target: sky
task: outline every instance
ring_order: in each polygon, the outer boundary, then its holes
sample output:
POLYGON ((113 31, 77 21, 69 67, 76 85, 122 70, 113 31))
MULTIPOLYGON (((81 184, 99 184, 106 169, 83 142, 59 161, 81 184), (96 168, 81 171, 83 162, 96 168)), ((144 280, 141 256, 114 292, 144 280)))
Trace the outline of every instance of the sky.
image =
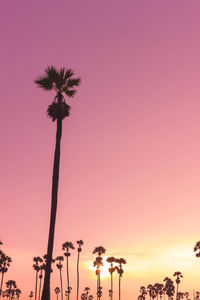
MULTIPOLYGON (((46 115, 47 108, 54 98, 54 92, 45 92, 37 88, 33 81, 50 65, 71 68, 77 77, 81 77, 81 83, 74 98, 65 100, 72 107, 70 117, 64 120, 61 153, 61 162, 58 206, 55 237, 54 257, 62 254, 62 243, 69 241, 74 243, 81 238, 84 242, 81 264, 81 293, 86 286, 91 287, 91 293, 95 296, 95 276, 91 266, 94 256, 92 252, 94 247, 102 245, 106 248, 106 257, 113 255, 127 259, 122 284, 122 299, 128 300, 137 299, 140 286, 160 282, 167 276, 172 278, 175 271, 181 271, 183 275, 180 290, 191 292, 199 288, 200 262, 193 253, 194 244, 200 239, 199 227, 200 195, 199 179, 200 175, 200 123, 199 119, 200 103, 200 33, 200 0, 114 0, 60 0, 56 1, 50 0, 0 0, 0 65, 1 99, 0 122, 1 150, 0 162, 1 200, 0 237, 3 242, 3 249, 13 260, 4 280, 14 279, 23 293, 21 299, 25 300, 34 286, 35 275, 32 267, 33 257, 46 254, 50 209, 51 183, 56 125, 46 115)), ((77 252, 73 252, 70 265, 72 293, 75 298, 76 282, 75 272, 77 252)), ((59 283, 59 273, 54 266, 51 282, 52 299, 56 299, 53 290, 59 283)), ((103 279, 103 300, 108 299, 109 277, 103 279)), ((117 278, 115 278, 115 293, 117 293, 117 278)))

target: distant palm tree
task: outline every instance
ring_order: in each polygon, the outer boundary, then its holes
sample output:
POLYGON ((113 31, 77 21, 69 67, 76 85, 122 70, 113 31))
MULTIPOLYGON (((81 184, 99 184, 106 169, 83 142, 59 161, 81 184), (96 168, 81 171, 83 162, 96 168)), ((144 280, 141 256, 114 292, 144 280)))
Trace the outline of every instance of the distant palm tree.
POLYGON ((33 298, 34 294, 33 295, 33 291, 31 291, 29 297, 30 299, 33 298))
POLYGON ((163 292, 163 288, 164 288, 163 284, 157 283, 154 284, 155 295, 157 296, 157 300, 159 295, 161 299, 163 292))
POLYGON ((34 263, 33 268, 36 272, 36 276, 35 287, 35 300, 37 300, 37 288, 38 278, 38 274, 40 270, 40 267, 43 262, 43 259, 42 258, 38 256, 39 257, 34 257, 33 259, 34 263))
POLYGON ((77 241, 78 246, 77 251, 78 251, 77 262, 77 300, 78 300, 79 296, 79 266, 80 252, 81 254, 83 244, 84 244, 82 240, 78 240, 80 241, 77 241))
POLYGON ((152 284, 149 284, 147 287, 147 291, 149 295, 150 300, 151 300, 153 294, 153 290, 154 288, 152 284))
POLYGON ((60 274, 60 280, 61 294, 61 299, 63 300, 63 291, 62 276, 62 270, 63 266, 62 262, 64 261, 64 257, 63 256, 59 256, 57 257, 56 258, 56 259, 58 262, 56 265, 59 270, 60 274))
POLYGON ((50 66, 45 70, 45 74, 34 81, 37 85, 37 86, 47 91, 55 90, 56 94, 52 104, 48 106, 47 114, 53 121, 57 120, 56 146, 55 148, 54 161, 52 183, 51 210, 51 214, 50 223, 48 244, 47 249, 47 259, 44 282, 42 296, 42 300, 50 300, 50 283, 51 263, 53 250, 54 240, 55 225, 56 219, 57 203, 58 189, 59 177, 60 155, 60 146, 62 131, 62 121, 64 118, 69 116, 70 107, 65 101, 63 94, 69 97, 72 97, 76 91, 74 87, 78 86, 80 82, 80 78, 73 78, 74 72, 70 69, 61 68, 59 71, 54 66, 50 66))
POLYGON ((121 299, 121 279, 124 271, 122 267, 122 265, 126 264, 127 263, 125 259, 123 258, 119 258, 121 259, 115 259, 115 262, 119 264, 120 265, 116 267, 117 271, 119 275, 119 300, 121 299))
POLYGON ((197 241, 194 247, 194 252, 198 252, 194 255, 196 255, 196 257, 200 257, 200 241, 197 241))
POLYGON ((21 290, 17 288, 16 287, 15 294, 17 297, 17 299, 19 299, 21 294, 21 290))
POLYGON ((70 297, 71 289, 72 289, 69 285, 70 280, 69 275, 69 256, 72 254, 69 252, 71 248, 71 250, 75 249, 72 243, 73 242, 66 242, 62 245, 62 249, 65 251, 64 254, 66 257, 66 262, 67 278, 67 296, 68 300, 70 299, 70 297))
POLYGON ((14 295, 15 290, 17 287, 16 282, 14 280, 10 280, 6 282, 6 284, 8 291, 9 295, 9 299, 12 299, 14 295))
POLYGON ((60 292, 60 288, 58 287, 57 286, 54 290, 56 295, 57 295, 57 300, 58 300, 58 296, 60 292))
POLYGON ((1 297, 2 287, 3 285, 4 275, 8 270, 9 266, 10 268, 10 263, 12 262, 11 258, 5 254, 1 249, 0 251, 0 273, 2 274, 1 278, 0 291, 0 299, 1 297))
POLYGON ((108 257, 106 261, 109 263, 110 263, 109 271, 111 278, 111 287, 109 291, 109 295, 111 300, 113 299, 113 273, 114 273, 116 269, 113 265, 113 264, 115 261, 115 257, 108 257))
POLYGON ((140 299, 142 300, 145 300, 147 294, 146 287, 142 286, 140 288, 140 297, 141 295, 140 299))
POLYGON ((97 254, 98 255, 95 260, 93 264, 96 268, 97 282, 97 300, 101 300, 100 299, 102 295, 102 289, 101 285, 100 276, 101 271, 100 267, 103 266, 103 261, 102 263, 103 258, 100 256, 103 254, 105 254, 106 250, 104 247, 100 246, 99 247, 95 247, 94 252, 93 250, 93 254, 97 254))
POLYGON ((43 276, 43 272, 45 269, 45 264, 43 263, 40 267, 39 282, 39 292, 38 299, 40 300, 41 292, 41 284, 43 276))
POLYGON ((178 297, 178 288, 181 281, 180 282, 180 278, 184 277, 183 276, 181 273, 181 272, 178 271, 176 272, 172 275, 176 277, 176 281, 175 279, 177 285, 176 298, 176 300, 180 299, 178 297))
POLYGON ((164 293, 166 293, 166 295, 168 296, 168 300, 169 299, 174 296, 175 291, 175 287, 173 282, 170 278, 166 277, 164 279, 165 285, 163 289, 164 293))

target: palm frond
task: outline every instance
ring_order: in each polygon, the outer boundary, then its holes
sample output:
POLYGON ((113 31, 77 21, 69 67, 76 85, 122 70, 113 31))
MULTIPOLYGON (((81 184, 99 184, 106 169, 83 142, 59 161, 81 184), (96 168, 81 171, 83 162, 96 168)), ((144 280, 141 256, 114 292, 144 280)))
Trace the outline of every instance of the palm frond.
POLYGON ((67 69, 65 73, 65 77, 64 75, 65 80, 66 80, 73 76, 74 74, 74 73, 71 69, 67 69))
POLYGON ((72 87, 77 86, 80 84, 80 78, 72 78, 74 79, 69 79, 67 83, 67 87, 71 87, 70 88, 72 87))
POLYGON ((53 87, 53 81, 51 80, 47 77, 42 76, 34 81, 37 86, 44 89, 45 90, 51 90, 53 87))
POLYGON ((69 90, 68 88, 64 88, 63 92, 69 97, 73 97, 76 92, 76 90, 69 90))

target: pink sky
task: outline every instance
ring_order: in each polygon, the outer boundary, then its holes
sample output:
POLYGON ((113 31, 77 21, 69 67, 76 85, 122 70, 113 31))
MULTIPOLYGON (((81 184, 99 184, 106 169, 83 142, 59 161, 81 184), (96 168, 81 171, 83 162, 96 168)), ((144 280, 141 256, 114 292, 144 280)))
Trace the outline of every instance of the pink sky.
MULTIPOLYGON (((171 277, 173 272, 180 270, 183 274, 182 291, 198 289, 200 274, 199 270, 200 262, 194 257, 193 246, 200 237, 199 229, 200 193, 200 58, 200 0, 176 0, 129 0, 62 0, 56 1, 50 0, 19 1, 0 0, 1 52, 1 103, 0 118, 1 152, 0 191, 1 202, 0 237, 4 243, 3 248, 14 260, 4 280, 14 279, 23 291, 23 300, 34 287, 35 274, 32 269, 32 257, 45 254, 48 234, 52 168, 56 126, 46 116, 46 110, 55 95, 38 89, 33 82, 48 65, 71 67, 83 81, 74 99, 67 102, 72 106, 71 116, 64 121, 62 145, 59 200, 56 229, 54 255, 60 255, 62 242, 83 239, 85 243, 83 254, 81 288, 88 286, 95 287, 95 279, 92 271, 87 269, 93 258, 92 251, 95 246, 102 245, 107 249, 107 254, 125 257, 128 261, 123 280, 123 300, 137 299, 140 286, 162 281, 165 276, 171 277)), ((52 276, 52 289, 60 282, 56 269, 52 276)), ((108 298, 108 279, 104 279, 104 299, 108 298)), ((71 264, 72 272, 75 265, 71 264)))

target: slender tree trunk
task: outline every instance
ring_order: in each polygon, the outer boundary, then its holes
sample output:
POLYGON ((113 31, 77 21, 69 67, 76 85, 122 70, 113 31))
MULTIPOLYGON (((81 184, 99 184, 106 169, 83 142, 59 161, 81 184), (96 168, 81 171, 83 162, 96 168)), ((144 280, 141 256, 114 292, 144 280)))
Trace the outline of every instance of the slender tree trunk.
POLYGON ((38 272, 36 270, 36 277, 35 290, 35 300, 37 300, 37 286, 38 276, 38 272))
POLYGON ((0 289, 0 297, 1 299, 2 289, 4 276, 4 272, 2 272, 1 282, 0 289))
POLYGON ((67 299, 69 300, 70 297, 69 292, 69 268, 68 255, 66 258, 66 262, 67 276, 67 291, 68 291, 67 295, 67 299))
POLYGON ((63 300, 63 290, 62 277, 61 268, 60 270, 60 279, 61 293, 61 300, 63 300))
POLYGON ((77 263, 77 300, 78 300, 79 292, 79 264, 80 252, 78 252, 77 263))
POLYGON ((111 273, 111 300, 113 299, 113 273, 111 273))
POLYGON ((43 288, 42 296, 42 300, 50 300, 50 277, 51 269, 52 257, 54 240, 55 224, 56 220, 57 204, 58 189, 59 177, 60 155, 60 144, 62 133, 62 120, 58 118, 57 123, 56 144, 55 148, 54 159, 53 173, 52 182, 52 186, 51 207, 51 214, 50 219, 49 236, 47 250, 47 254, 46 265, 44 281, 43 288))
POLYGON ((41 285, 42 277, 40 278, 39 287, 39 296, 38 300, 40 300, 41 290, 41 285))
POLYGON ((121 276, 119 274, 119 300, 121 299, 121 276))
POLYGON ((177 289, 176 296, 176 300, 178 300, 178 283, 177 285, 177 289))
POLYGON ((98 278, 98 274, 97 276, 97 300, 99 299, 98 294, 98 280, 99 282, 98 278))

